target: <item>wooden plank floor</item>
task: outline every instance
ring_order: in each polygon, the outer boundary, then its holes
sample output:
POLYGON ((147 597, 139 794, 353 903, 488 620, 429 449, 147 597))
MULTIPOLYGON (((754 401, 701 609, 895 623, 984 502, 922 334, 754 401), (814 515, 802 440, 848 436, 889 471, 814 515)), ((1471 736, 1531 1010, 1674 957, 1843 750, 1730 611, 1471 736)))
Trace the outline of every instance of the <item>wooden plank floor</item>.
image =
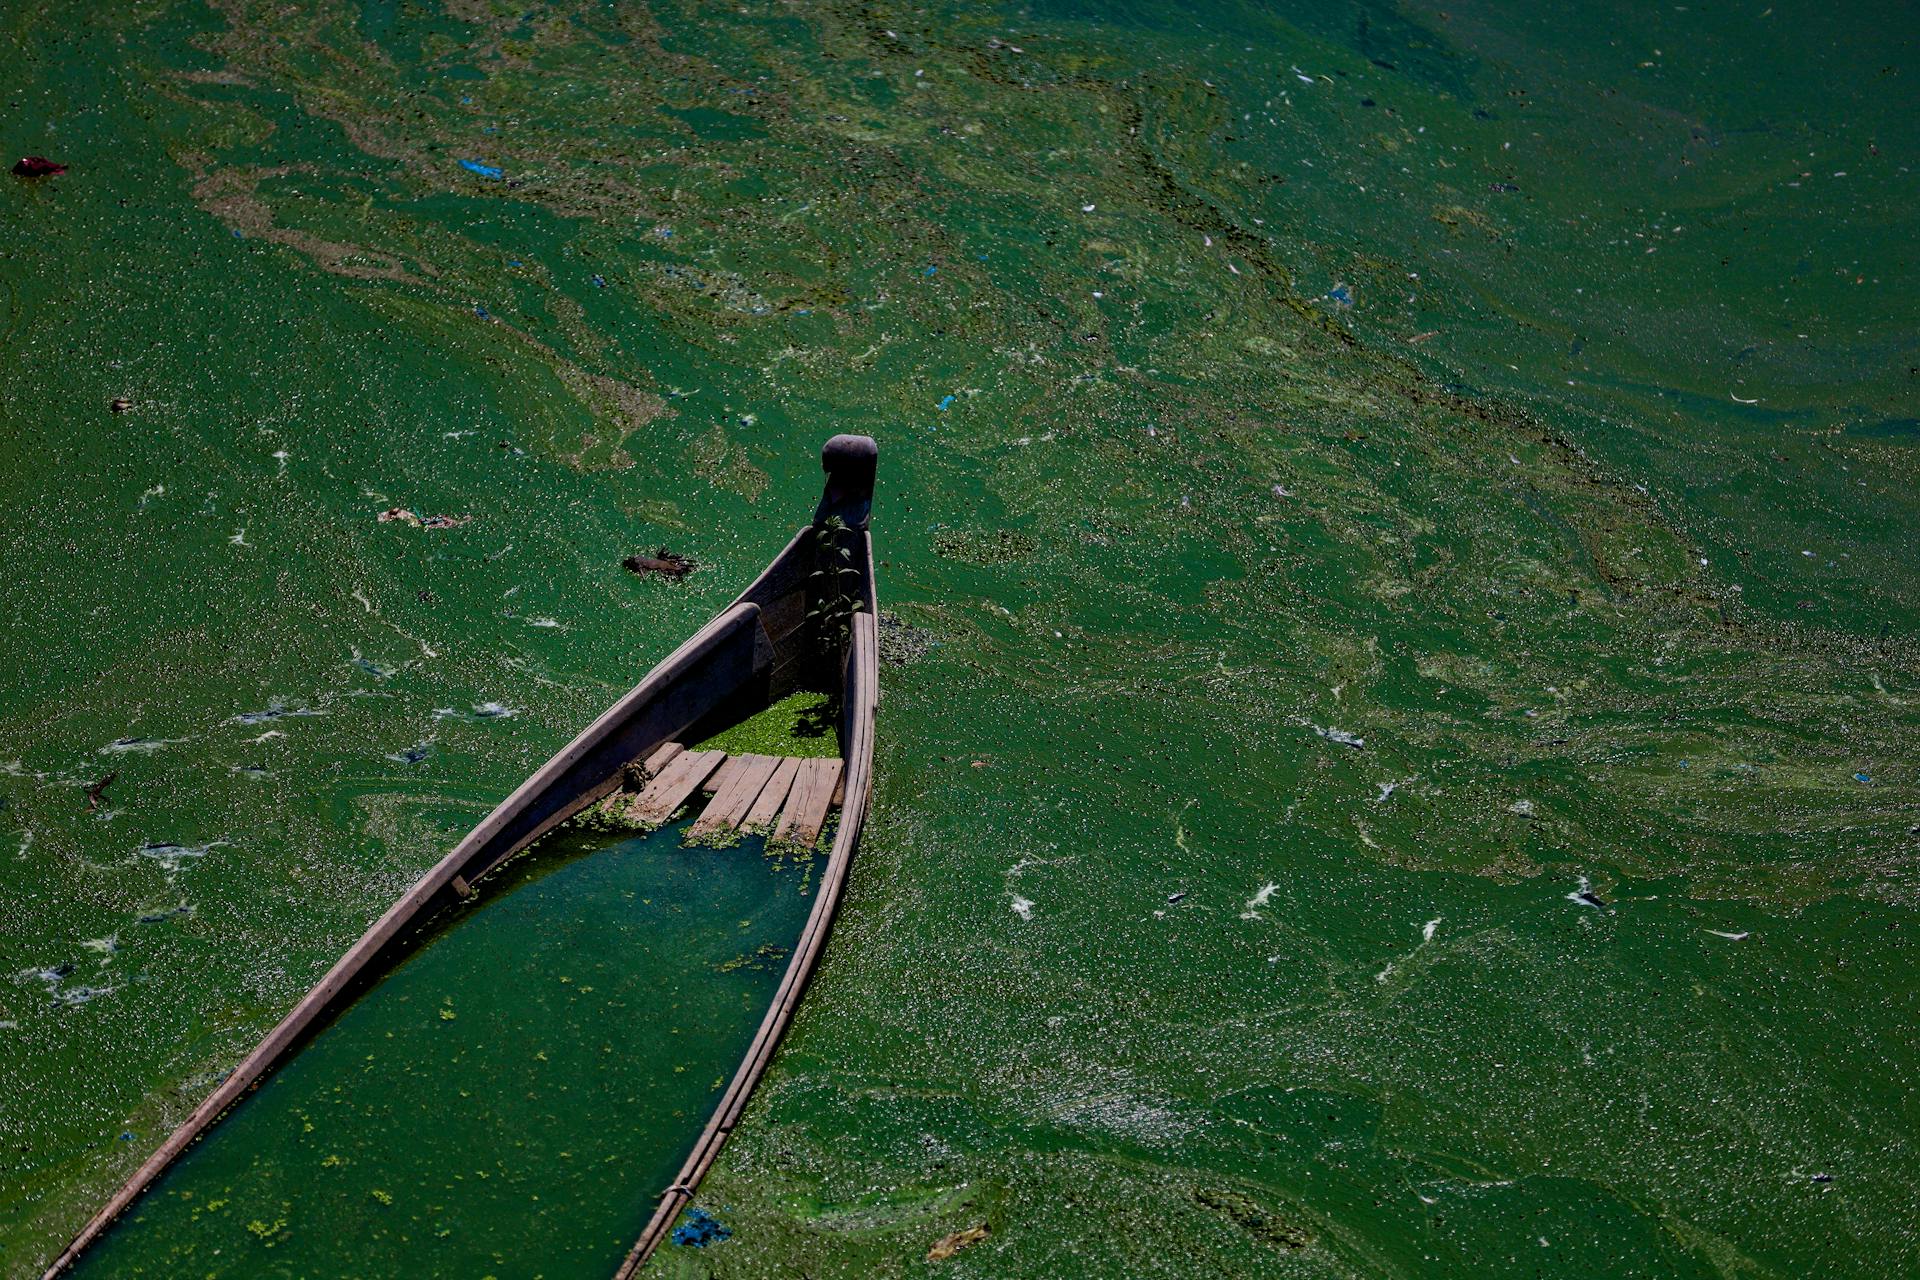
POLYGON ((689 839, 735 830, 759 796, 780 764, 780 758, 769 755, 746 754, 733 757, 729 762, 730 769, 701 816, 693 824, 687 834, 689 839))
POLYGON ((617 791, 600 802, 603 810, 649 826, 660 826, 700 791, 713 797, 685 834, 690 840, 735 830, 768 834, 769 843, 811 847, 816 843, 832 809, 843 802, 844 762, 831 758, 804 758, 749 754, 733 756, 718 750, 688 750, 680 743, 668 742, 653 750, 640 765, 639 773, 646 780, 638 794, 617 791))

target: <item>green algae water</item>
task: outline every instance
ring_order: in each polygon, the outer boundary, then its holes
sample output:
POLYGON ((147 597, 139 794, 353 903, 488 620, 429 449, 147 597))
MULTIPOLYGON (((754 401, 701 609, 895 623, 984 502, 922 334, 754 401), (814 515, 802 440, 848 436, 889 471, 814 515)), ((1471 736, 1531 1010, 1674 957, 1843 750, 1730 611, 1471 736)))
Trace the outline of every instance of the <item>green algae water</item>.
POLYGON ((328 1026, 178 1160, 81 1261, 76 1276, 483 1276, 606 1277, 617 1267, 674 1175, 759 1023, 809 906, 802 873, 762 857, 756 840, 729 850, 681 848, 674 830, 600 846, 584 834, 555 836, 487 883, 483 898, 437 924, 406 960, 328 1026))
MULTIPOLYGON (((834 935, 786 1043, 698 1198, 732 1236, 659 1254, 654 1275, 1878 1277, 1920 1271, 1920 1154, 1910 1080, 1920 1061, 1920 445, 1914 25, 1909 5, 1525 6, 1507 0, 977 4, 151 3, 10 9, 1 155, 45 154, 71 171, 0 186, 0 1090, 0 1275, 29 1278, 378 913, 515 785, 751 579, 812 509, 824 436, 863 430, 882 446, 874 531, 886 652, 873 810, 834 935), (682 584, 634 578, 620 560, 665 546, 700 565, 682 584)), ((333 1220, 358 1241, 437 1200, 395 1198, 333 1220)), ((648 1142, 667 1152, 699 1128, 667 1116, 648 1142)), ((587 1149, 562 1108, 538 1142, 587 1149)))

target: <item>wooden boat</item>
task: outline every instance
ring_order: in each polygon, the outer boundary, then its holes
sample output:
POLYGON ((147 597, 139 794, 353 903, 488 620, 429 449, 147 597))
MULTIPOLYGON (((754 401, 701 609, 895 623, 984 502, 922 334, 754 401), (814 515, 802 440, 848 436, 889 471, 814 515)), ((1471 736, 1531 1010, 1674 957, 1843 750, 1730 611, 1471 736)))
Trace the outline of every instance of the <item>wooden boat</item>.
POLYGON ((876 600, 868 523, 877 459, 873 440, 840 434, 822 448, 825 489, 814 517, 746 590, 520 786, 392 906, 113 1196, 44 1272, 45 1280, 59 1276, 202 1134, 293 1053, 334 1013, 368 988, 403 952, 405 942, 437 914, 469 896, 480 879, 591 805, 626 805, 642 817, 666 817, 705 788, 714 795, 696 828, 772 822, 777 836, 811 844, 835 803, 841 810, 810 914, 756 1035, 685 1163, 616 1274, 633 1277, 673 1225, 739 1119, 789 1022, 824 946, 862 827, 871 794, 878 663, 876 600), (768 757, 714 758, 720 753, 685 750, 794 692, 807 689, 838 694, 840 758, 783 763, 768 757))

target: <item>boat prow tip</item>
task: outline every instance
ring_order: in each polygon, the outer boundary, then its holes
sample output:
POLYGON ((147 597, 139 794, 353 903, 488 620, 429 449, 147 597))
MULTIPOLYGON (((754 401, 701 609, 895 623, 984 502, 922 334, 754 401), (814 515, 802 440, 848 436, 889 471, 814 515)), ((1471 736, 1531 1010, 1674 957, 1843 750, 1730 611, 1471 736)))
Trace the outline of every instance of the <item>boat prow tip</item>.
POLYGON ((850 528, 865 528, 869 521, 877 467, 878 444, 869 436, 842 433, 831 437, 822 448, 822 466, 827 478, 822 498, 814 518, 815 525, 837 516, 850 528))

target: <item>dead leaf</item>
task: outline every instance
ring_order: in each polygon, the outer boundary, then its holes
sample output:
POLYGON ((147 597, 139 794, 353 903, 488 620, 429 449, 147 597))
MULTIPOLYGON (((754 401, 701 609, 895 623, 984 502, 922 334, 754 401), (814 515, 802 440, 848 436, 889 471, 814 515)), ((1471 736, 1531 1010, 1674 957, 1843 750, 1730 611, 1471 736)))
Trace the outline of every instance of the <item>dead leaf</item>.
POLYGON ((981 1224, 950 1234, 935 1242, 926 1255, 928 1261, 935 1262, 949 1260, 963 1249, 987 1239, 990 1233, 986 1225, 981 1224))

